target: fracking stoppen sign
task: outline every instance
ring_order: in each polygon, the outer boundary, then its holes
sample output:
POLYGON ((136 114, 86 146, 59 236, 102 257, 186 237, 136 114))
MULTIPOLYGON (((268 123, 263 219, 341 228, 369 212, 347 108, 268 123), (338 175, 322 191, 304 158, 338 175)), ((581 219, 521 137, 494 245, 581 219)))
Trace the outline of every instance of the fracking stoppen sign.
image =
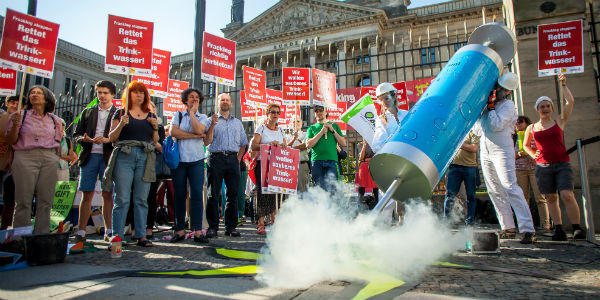
POLYGON ((265 71, 245 66, 243 68, 243 77, 244 89, 246 93, 246 100, 249 104, 254 106, 258 108, 266 108, 267 103, 266 98, 266 75, 265 71))
POLYGON ((58 37, 59 25, 25 14, 7 8, 0 48, 0 67, 5 68, 9 68, 18 71, 48 78, 52 78, 58 37))
POLYGON ((217 83, 235 87, 236 63, 236 42, 204 32, 203 35, 203 44, 201 70, 201 79, 217 83))
POLYGON ((312 69, 313 98, 313 104, 322 106, 333 109, 337 109, 336 98, 336 85, 335 74, 324 71, 317 69, 312 69))
POLYGON ((107 47, 105 61, 105 72, 133 75, 138 75, 146 77, 151 77, 152 71, 152 63, 153 23, 111 15, 108 15, 108 30, 107 47))
POLYGON ((575 21, 538 25, 537 36, 538 34, 538 77, 562 74, 580 73, 584 72, 583 50, 583 43, 582 20, 575 20, 575 21))
POLYGON ((241 91, 240 92, 240 101, 241 107, 242 121, 256 121, 258 115, 260 110, 257 108, 249 104, 246 98, 246 94, 244 90, 243 90, 241 91))
POLYGON ((284 105, 299 105, 310 106, 310 74, 311 72, 310 68, 282 68, 282 88, 284 105))
POLYGON ((16 77, 17 75, 15 70, 6 68, 1 68, 0 66, 0 96, 9 96, 16 95, 16 77))
POLYGON ((171 56, 171 52, 154 48, 152 54, 152 73, 150 77, 132 76, 132 80, 136 80, 141 82, 145 84, 149 90, 150 95, 155 97, 166 98, 167 96, 168 80, 171 56))
POLYGON ((163 114, 167 119, 167 123, 171 122, 173 116, 176 112, 185 110, 185 105, 181 101, 180 94, 190 86, 188 82, 169 79, 167 96, 163 102, 163 114))

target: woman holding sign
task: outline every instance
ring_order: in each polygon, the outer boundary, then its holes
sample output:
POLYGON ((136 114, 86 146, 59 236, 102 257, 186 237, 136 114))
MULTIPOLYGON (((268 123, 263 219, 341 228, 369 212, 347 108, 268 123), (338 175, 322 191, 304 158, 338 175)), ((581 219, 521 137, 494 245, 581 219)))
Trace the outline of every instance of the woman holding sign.
POLYGON ((15 196, 16 206, 14 216, 13 227, 31 226, 31 221, 32 198, 36 195, 36 219, 34 229, 34 234, 48 233, 50 229, 50 212, 54 197, 55 186, 57 181, 60 142, 62 138, 60 119, 52 113, 55 108, 56 99, 53 93, 44 86, 33 86, 27 94, 26 108, 22 113, 18 111, 10 115, 7 127, 7 143, 11 145, 14 150, 14 156, 12 166, 12 170, 15 186, 15 196))
MULTIPOLYGON (((266 111, 268 115, 267 115, 265 123, 256 128, 250 149, 254 152, 260 153, 260 149, 261 145, 281 146, 285 149, 287 144, 284 134, 283 129, 279 128, 277 123, 278 121, 281 109, 279 104, 275 103, 271 103, 267 107, 266 111)), ((265 216, 269 215, 273 223, 275 219, 276 205, 276 194, 264 194, 262 190, 261 177, 261 158, 259 153, 255 169, 254 171, 257 176, 256 184, 257 192, 257 214, 259 218, 258 221, 257 234, 266 234, 265 227, 265 216)))
POLYGON ((157 116, 151 112, 150 95, 144 84, 138 81, 134 81, 129 84, 124 104, 127 108, 116 111, 112 120, 109 140, 115 145, 103 178, 103 185, 110 185, 114 182, 113 233, 123 238, 125 221, 130 204, 130 196, 133 191, 134 216, 135 220, 135 238, 139 239, 136 245, 149 248, 153 244, 145 237, 148 208, 147 199, 151 182, 156 181, 155 164, 155 143, 159 140, 157 116))

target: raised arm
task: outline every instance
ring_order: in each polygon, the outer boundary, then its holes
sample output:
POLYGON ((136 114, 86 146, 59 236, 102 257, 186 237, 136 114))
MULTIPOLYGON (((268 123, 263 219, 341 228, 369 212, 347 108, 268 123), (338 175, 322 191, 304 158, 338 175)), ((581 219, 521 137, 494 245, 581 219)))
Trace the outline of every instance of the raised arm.
POLYGON ((563 112, 560 118, 557 122, 560 128, 564 130, 567 122, 573 110, 575 100, 572 93, 566 84, 566 77, 563 73, 558 76, 558 79, 562 86, 564 95, 565 103, 563 107, 563 112))

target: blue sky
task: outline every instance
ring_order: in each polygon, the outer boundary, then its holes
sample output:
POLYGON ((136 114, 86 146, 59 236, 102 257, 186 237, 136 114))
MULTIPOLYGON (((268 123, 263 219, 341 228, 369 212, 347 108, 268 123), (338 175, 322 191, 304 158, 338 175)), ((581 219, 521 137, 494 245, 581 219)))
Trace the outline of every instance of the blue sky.
MULTIPOLYGON (((173 56, 193 51, 195 8, 195 0, 173 0, 169 1, 153 0, 37 0, 37 17, 60 24, 59 38, 103 55, 105 55, 108 14, 154 22, 154 47, 172 52, 173 56)), ((216 35, 222 36, 220 29, 230 22, 230 16, 231 0, 207 0, 206 31, 216 35)), ((244 20, 248 22, 278 2, 277 0, 245 0, 244 20)), ((26 13, 28 0, 0 0, 0 14, 4 16, 7 8, 26 13)), ((449 0, 412 0, 409 8, 445 2, 449 0)))

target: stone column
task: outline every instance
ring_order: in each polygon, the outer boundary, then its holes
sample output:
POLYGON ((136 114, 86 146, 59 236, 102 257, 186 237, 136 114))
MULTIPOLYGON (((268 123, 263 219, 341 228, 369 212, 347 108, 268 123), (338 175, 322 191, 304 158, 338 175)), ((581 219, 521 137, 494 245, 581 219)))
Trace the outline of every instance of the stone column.
POLYGON ((370 59, 370 67, 371 71, 370 75, 371 81, 371 85, 377 85, 381 82, 379 81, 378 64, 379 66, 378 60, 379 60, 377 55, 378 53, 379 40, 376 35, 367 37, 368 44, 368 48, 370 59))
POLYGON ((347 74, 346 67, 346 62, 344 61, 346 58, 346 44, 343 40, 339 42, 335 42, 334 44, 337 50, 337 55, 338 65, 337 69, 338 71, 337 76, 339 84, 339 89, 343 89, 347 87, 347 76, 338 76, 340 75, 345 75, 347 74))

